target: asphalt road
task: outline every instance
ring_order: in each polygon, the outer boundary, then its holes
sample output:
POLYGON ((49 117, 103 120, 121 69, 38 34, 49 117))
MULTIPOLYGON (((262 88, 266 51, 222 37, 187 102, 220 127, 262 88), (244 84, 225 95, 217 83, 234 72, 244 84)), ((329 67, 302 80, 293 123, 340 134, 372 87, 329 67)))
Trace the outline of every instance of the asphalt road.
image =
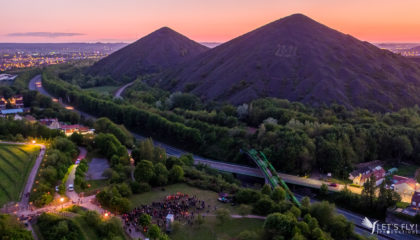
MULTIPOLYGON (((66 196, 71 200, 74 202, 77 202, 79 198, 79 195, 75 192, 77 191, 70 191, 68 190, 68 186, 72 183, 74 187, 75 174, 78 164, 74 164, 72 169, 68 177, 65 185, 66 187, 66 196)), ((85 159, 87 152, 86 148, 82 147, 79 147, 79 154, 77 158, 79 160, 85 159)))
POLYGON ((122 98, 121 95, 125 90, 128 87, 134 84, 135 81, 133 81, 121 87, 115 92, 114 97, 117 98, 122 98))
MULTIPOLYGON (((51 98, 55 98, 47 92, 42 86, 42 80, 41 75, 38 75, 36 76, 30 80, 28 88, 31 90, 37 91, 43 95, 47 96, 51 98)), ((86 119, 96 119, 95 117, 87 113, 74 109, 72 106, 65 104, 61 101, 60 100, 60 104, 65 107, 68 108, 72 108, 68 110, 71 110, 78 113, 83 117, 86 119)))
MULTIPOLYGON (((362 222, 365 217, 360 215, 341 208, 336 207, 336 212, 339 214, 343 215, 346 219, 350 221, 354 224, 355 228, 354 227, 355 232, 361 235, 367 236, 371 236, 372 235, 378 238, 378 240, 387 240, 391 239, 398 240, 416 240, 420 239, 420 237, 408 234, 391 234, 387 235, 383 234, 380 235, 376 234, 371 234, 371 229, 368 229, 362 225, 362 222)), ((303 196, 295 193, 295 197, 300 201, 303 197, 303 196)), ((320 202, 311 198, 311 203, 318 202, 320 202)), ((377 221, 374 219, 370 218, 368 219, 372 222, 377 221)))

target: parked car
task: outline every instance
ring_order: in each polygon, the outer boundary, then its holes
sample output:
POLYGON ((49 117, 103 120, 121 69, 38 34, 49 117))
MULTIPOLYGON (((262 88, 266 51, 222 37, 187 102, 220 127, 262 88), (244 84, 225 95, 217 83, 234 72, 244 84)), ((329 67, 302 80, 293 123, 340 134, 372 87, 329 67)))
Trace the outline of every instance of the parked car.
POLYGON ((329 186, 333 187, 337 187, 338 185, 335 183, 330 183, 329 186))
POLYGON ((76 165, 80 164, 80 159, 77 159, 75 163, 76 165))
POLYGON ((68 187, 68 191, 74 191, 74 187, 73 184, 69 184, 68 187))
POLYGON ((55 186, 55 191, 58 192, 59 192, 59 186, 57 186, 59 185, 55 186))

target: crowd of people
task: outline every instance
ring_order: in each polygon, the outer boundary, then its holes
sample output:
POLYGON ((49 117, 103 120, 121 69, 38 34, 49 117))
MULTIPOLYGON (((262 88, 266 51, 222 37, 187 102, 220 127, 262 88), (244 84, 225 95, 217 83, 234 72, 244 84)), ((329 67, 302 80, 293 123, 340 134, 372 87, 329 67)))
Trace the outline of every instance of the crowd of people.
POLYGON ((142 229, 142 227, 138 222, 139 217, 144 213, 149 214, 152 218, 152 222, 156 224, 161 227, 165 227, 167 222, 166 218, 169 214, 173 214, 174 220, 192 225, 194 224, 194 218, 199 214, 210 213, 211 205, 206 205, 205 201, 200 200, 195 196, 189 196, 188 194, 178 193, 172 195, 166 196, 164 200, 158 202, 154 202, 150 205, 142 205, 134 209, 130 213, 122 215, 126 226, 130 230, 132 226, 138 231, 142 230, 146 233, 147 228, 142 229))

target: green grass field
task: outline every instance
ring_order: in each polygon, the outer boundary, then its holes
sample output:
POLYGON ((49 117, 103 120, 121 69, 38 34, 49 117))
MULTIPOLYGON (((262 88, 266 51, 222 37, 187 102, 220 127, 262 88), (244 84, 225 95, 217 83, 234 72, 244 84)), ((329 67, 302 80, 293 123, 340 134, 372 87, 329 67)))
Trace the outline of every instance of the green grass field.
POLYGON ((197 188, 192 187, 186 184, 172 184, 174 185, 164 186, 165 191, 162 191, 162 188, 155 188, 150 192, 143 193, 134 195, 129 198, 132 204, 132 208, 139 206, 143 204, 149 204, 155 201, 161 201, 167 196, 172 194, 176 194, 178 192, 190 195, 191 196, 195 195, 199 199, 205 201, 206 205, 210 204, 212 209, 215 206, 219 208, 224 208, 229 210, 233 213, 237 213, 237 207, 233 207, 229 204, 220 203, 217 199, 219 195, 215 192, 206 190, 202 190, 197 188))
POLYGON ((111 95, 120 87, 116 86, 102 86, 98 87, 88 88, 85 89, 86 91, 90 91, 102 94, 107 94, 111 95))
POLYGON ((386 171, 393 167, 396 167, 398 170, 393 174, 413 178, 417 169, 419 168, 419 166, 411 164, 401 164, 397 165, 385 165, 384 168, 386 171))
MULTIPOLYGON (((196 223, 192 226, 188 225, 181 225, 179 229, 169 235, 171 240, 193 240, 197 239, 204 240, 233 239, 241 232, 246 230, 255 231, 261 231, 264 221, 259 219, 249 219, 245 218, 237 219, 232 219, 222 225, 218 223, 215 216, 207 216, 204 223, 199 227, 196 223)), ((217 199, 219 195, 215 192, 206 190, 202 190, 185 184, 172 184, 174 185, 165 186, 164 191, 160 188, 155 188, 150 192, 134 195, 129 198, 132 204, 132 207, 140 206, 142 204, 149 204, 155 201, 162 201, 167 195, 174 194, 178 192, 185 193, 191 195, 196 195, 198 199, 206 201, 206 205, 210 204, 212 210, 209 214, 214 214, 213 207, 228 209, 232 214, 238 214, 238 207, 234 207, 229 204, 220 203, 217 199)))
POLYGON ((35 160, 39 153, 40 149, 38 146, 26 145, 18 145, 0 144, 0 206, 10 201, 19 201, 20 194, 26 183, 27 178, 34 164, 35 160))
POLYGON ((195 225, 191 226, 186 224, 181 226, 180 229, 168 235, 173 240, 193 240, 198 239, 198 235, 200 240, 208 240, 231 239, 236 239, 237 235, 243 231, 248 230, 257 232, 261 230, 264 222, 263 220, 255 219, 232 219, 222 224, 219 223, 216 219, 216 217, 205 217, 204 222, 201 226, 195 225))

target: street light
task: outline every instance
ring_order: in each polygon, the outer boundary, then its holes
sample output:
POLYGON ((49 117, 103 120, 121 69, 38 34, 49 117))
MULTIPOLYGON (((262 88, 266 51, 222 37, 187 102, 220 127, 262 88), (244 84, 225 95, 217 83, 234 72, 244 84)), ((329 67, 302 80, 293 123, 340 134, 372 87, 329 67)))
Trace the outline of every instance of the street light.
POLYGON ((62 209, 63 211, 63 206, 64 198, 62 197, 61 196, 60 201, 62 204, 62 209))
POLYGON ((37 142, 34 140, 32 140, 32 144, 35 144, 37 142))

